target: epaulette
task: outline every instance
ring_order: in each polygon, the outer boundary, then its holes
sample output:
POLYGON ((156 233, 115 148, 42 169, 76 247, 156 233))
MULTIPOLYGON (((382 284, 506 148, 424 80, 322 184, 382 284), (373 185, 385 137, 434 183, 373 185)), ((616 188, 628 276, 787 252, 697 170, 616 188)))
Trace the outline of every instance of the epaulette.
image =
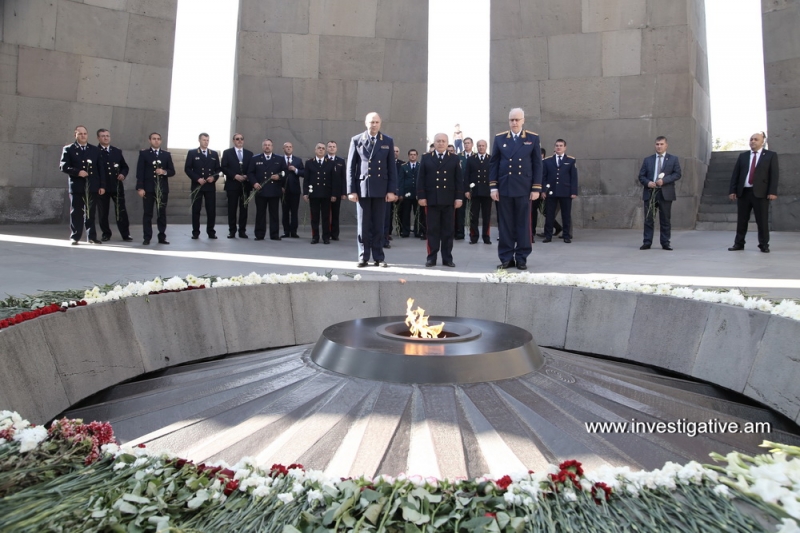
POLYGON ((525 132, 532 135, 537 135, 538 137, 538 134, 534 132, 527 130, 525 130, 525 132))
POLYGON ((507 130, 503 132, 497 134, 496 136, 501 136, 506 135, 511 132, 509 131, 511 130, 507 130))
POLYGON ((573 159, 574 161, 575 157, 567 155, 566 157, 570 159, 573 159))

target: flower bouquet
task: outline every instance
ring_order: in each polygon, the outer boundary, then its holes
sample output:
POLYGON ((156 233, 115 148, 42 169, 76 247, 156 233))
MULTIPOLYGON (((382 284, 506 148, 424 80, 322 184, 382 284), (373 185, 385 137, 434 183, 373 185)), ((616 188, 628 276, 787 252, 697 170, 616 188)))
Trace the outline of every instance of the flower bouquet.
MULTIPOLYGON (((654 220, 659 208, 658 201, 658 191, 661 191, 661 187, 656 186, 652 192, 648 204, 648 209, 646 214, 645 219, 646 220, 652 216, 654 220)), ((657 179, 661 181, 665 175, 663 172, 658 175, 657 179)))
POLYGON ((157 213, 162 209, 163 203, 163 193, 161 183, 161 175, 155 172, 157 170, 162 169, 162 164, 161 160, 157 160, 153 162, 154 171, 155 187, 155 199, 156 203, 157 213))

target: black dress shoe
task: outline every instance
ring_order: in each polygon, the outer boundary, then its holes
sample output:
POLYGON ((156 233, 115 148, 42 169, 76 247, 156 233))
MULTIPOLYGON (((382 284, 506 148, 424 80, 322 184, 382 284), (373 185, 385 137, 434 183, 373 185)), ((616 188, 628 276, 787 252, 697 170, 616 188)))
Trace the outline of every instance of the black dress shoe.
POLYGON ((339 237, 331 237, 331 240, 335 241, 339 241, 339 237))
POLYGON ((522 262, 517 262, 516 264, 516 268, 520 270, 527 270, 527 266, 526 263, 522 262))
POLYGON ((142 244, 144 245, 148 245, 150 244, 150 240, 148 239, 144 239, 142 244))
POLYGON ((543 233, 536 233, 536 236, 543 238, 545 237, 545 234, 543 233))
POLYGON ((512 268, 517 265, 516 264, 512 259, 512 261, 504 262, 497 266, 498 269, 505 269, 512 268))
POLYGON ((88 242, 92 244, 98 244, 96 245, 102 244, 102 242, 96 239, 88 239, 88 242))
POLYGON ((454 262, 450 261, 448 262, 443 262, 443 265, 452 268, 456 266, 454 262))
POLYGON ((383 248, 386 248, 390 249, 391 248, 391 244, 387 242, 387 243, 383 245, 383 248))
POLYGON ((647 250, 651 248, 651 245, 649 244, 644 244, 640 246, 640 250, 647 250))
POLYGON ((570 243, 572 242, 570 238, 566 237, 564 237, 563 240, 564 243, 570 243))
POLYGON ((330 240, 328 239, 323 239, 323 244, 327 245, 330 244, 330 240))
POLYGON ((492 244, 491 239, 489 238, 487 238, 482 241, 486 244, 492 244))
POLYGON ((669 245, 662 245, 662 249, 664 250, 671 251, 674 249, 669 245))
MULTIPOLYGON (((276 237, 270 237, 270 240, 281 241, 282 239, 282 237, 278 236, 276 237)), ((262 236, 261 240, 265 239, 262 236)))
POLYGON ((360 268, 368 267, 369 265, 370 264, 366 261, 359 261, 361 262, 357 263, 357 267, 360 268))
POLYGON ((436 266, 436 262, 434 261, 426 261, 425 266, 428 267, 432 267, 436 266))
POLYGON ((551 237, 547 237, 541 242, 545 243, 549 243, 552 242, 552 238, 551 237))
POLYGON ((228 239, 232 239, 236 238, 236 237, 235 233, 229 233, 227 236, 228 239))
POLYGON ((463 240, 466 238, 463 236, 457 236, 453 239, 456 240, 463 240))
POLYGON ((281 238, 290 238, 291 236, 290 234, 286 233, 281 235, 281 238))
POLYGON ((71 245, 75 246, 79 244, 79 241, 75 240, 71 240, 71 245))
POLYGON ((199 239, 199 235, 192 235, 191 238, 192 240, 196 240, 199 239))
POLYGON ((257 241, 262 241, 266 238, 262 237, 255 237, 254 240, 257 241))
POLYGON ((758 246, 762 253, 770 253, 770 250, 768 245, 760 245, 758 246))
POLYGON ((217 238, 216 234, 212 235, 209 235, 208 238, 211 239, 217 239, 217 238))
POLYGON ((160 244, 168 245, 171 243, 165 239, 157 241, 160 244))
POLYGON ((239 238, 247 239, 249 238, 247 234, 245 233, 239 233, 239 238))
POLYGON ((469 243, 469 244, 473 245, 471 244, 477 244, 478 241, 476 240, 470 240, 469 243))
POLYGON ((319 242, 319 238, 315 237, 316 238, 312 238, 311 243, 312 244, 318 244, 319 242))
POLYGON ((104 235, 101 237, 101 241, 104 242, 106 242, 110 240, 111 236, 109 235, 104 235))
POLYGON ((743 245, 739 245, 735 244, 733 246, 728 248, 728 251, 739 251, 744 250, 744 246, 743 245))
POLYGON ((126 242, 130 242, 133 241, 133 238, 129 236, 125 237, 122 237, 122 240, 126 242))
POLYGON ((292 233, 291 236, 291 238, 299 238, 299 235, 295 233, 292 233))
POLYGON ((377 267, 379 266, 385 268, 389 266, 387 262, 383 261, 374 261, 373 265, 377 267))

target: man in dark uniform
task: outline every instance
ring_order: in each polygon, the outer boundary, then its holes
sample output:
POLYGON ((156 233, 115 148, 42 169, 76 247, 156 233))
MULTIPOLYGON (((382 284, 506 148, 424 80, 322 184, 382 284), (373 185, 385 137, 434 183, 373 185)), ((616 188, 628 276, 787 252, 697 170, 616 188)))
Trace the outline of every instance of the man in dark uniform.
MULTIPOLYGON (((535 242, 535 236, 544 238, 545 237, 543 226, 541 232, 537 233, 536 231, 538 224, 540 206, 542 208, 543 216, 546 220, 546 214, 545 210, 546 206, 542 207, 545 202, 545 196, 543 193, 538 199, 532 202, 532 213, 531 217, 532 223, 531 225, 532 229, 532 242, 535 242)), ((554 217, 554 236, 558 236, 561 232, 563 228, 554 217)), ((543 162, 546 157, 546 150, 542 147, 541 152, 543 162)), ((555 216, 557 216, 560 208, 556 203, 556 209, 555 216)))
POLYGON ((240 238, 248 238, 246 231, 248 212, 245 201, 250 194, 252 186, 247 179, 247 170, 250 160, 253 156, 252 152, 243 148, 244 139, 242 134, 236 133, 233 137, 234 147, 225 150, 222 155, 221 164, 221 170, 226 177, 224 188, 227 196, 229 232, 227 238, 236 238, 238 220, 238 234, 240 238))
POLYGON ((202 204, 204 202, 207 220, 206 230, 209 239, 217 239, 215 229, 216 205, 216 181, 219 177, 221 167, 218 152, 208 149, 209 137, 208 133, 201 133, 198 138, 200 145, 198 149, 190 151, 187 155, 184 170, 186 174, 192 182, 191 189, 192 239, 198 239, 200 234, 200 216, 202 204))
POLYGON ((114 215, 122 240, 128 242, 133 240, 130 236, 128 216, 125 203, 124 181, 129 172, 129 168, 120 149, 110 144, 111 138, 109 130, 100 128, 97 132, 98 146, 100 152, 99 159, 106 176, 106 194, 99 196, 98 215, 102 234, 101 241, 109 241, 112 233, 108 220, 111 199, 115 205, 114 215))
POLYGON ((524 111, 520 108, 514 108, 509 113, 509 123, 512 130, 496 134, 490 160, 490 178, 491 198, 498 202, 498 214, 500 230, 500 241, 498 247, 498 255, 501 262, 498 268, 504 269, 514 266, 521 270, 527 269, 527 258, 532 251, 531 240, 531 201, 537 199, 541 193, 542 167, 539 138, 537 134, 523 129, 524 119, 524 111))
POLYGON ((293 155, 293 146, 291 142, 285 142, 283 147, 286 172, 282 205, 282 220, 284 233, 282 238, 299 238, 298 232, 299 221, 298 221, 300 197, 302 192, 300 178, 304 176, 303 160, 293 155))
POLYGON ((271 240, 281 240, 279 233, 279 224, 278 209, 285 185, 286 165, 283 158, 272 153, 273 145, 272 140, 266 138, 262 143, 262 153, 252 157, 247 171, 248 179, 255 190, 256 211, 255 228, 255 240, 259 241, 265 238, 267 226, 267 209, 269 209, 269 228, 271 240))
MULTIPOLYGON (((418 152, 414 149, 410 149, 408 152, 409 161, 401 166, 398 176, 398 189, 401 200, 399 206, 400 212, 399 216, 400 228, 399 233, 402 238, 406 238, 410 236, 412 226, 411 221, 411 217, 412 209, 415 213, 418 207, 416 193, 416 180, 419 170, 419 166, 417 162, 418 152)), ((413 230, 416 236, 417 230, 415 226, 413 230)))
POLYGON ((543 195, 546 203, 545 208, 546 215, 544 244, 552 241, 554 225, 557 209, 560 205, 563 228, 563 239, 565 243, 571 243, 572 232, 571 215, 571 204, 573 199, 577 197, 578 191, 578 177, 577 164, 574 157, 566 155, 566 141, 559 139, 555 141, 555 147, 553 156, 543 161, 543 195))
POLYGON ((349 201, 357 202, 358 234, 358 267, 367 267, 371 256, 375 266, 387 267, 383 246, 383 226, 385 215, 386 203, 394 202, 397 198, 395 192, 397 188, 397 169, 395 163, 393 139, 380 131, 381 119, 378 113, 372 112, 366 116, 365 123, 367 130, 351 138, 347 164, 349 180, 349 201))
POLYGON ((98 221, 102 233, 101 241, 105 242, 109 240, 112 234, 108 221, 111 200, 113 199, 115 206, 115 219, 123 241, 132 241, 129 230, 129 222, 125 203, 124 188, 123 182, 129 172, 129 168, 120 149, 110 145, 111 138, 109 130, 101 128, 97 132, 99 155, 99 163, 103 168, 106 180, 105 194, 98 196, 98 203, 97 207, 98 221))
POLYGON ((425 266, 432 267, 436 265, 437 256, 441 248, 442 265, 455 268, 452 256, 452 250, 454 239, 455 210, 463 204, 464 187, 461 169, 461 163, 457 155, 447 152, 448 136, 442 132, 434 136, 434 153, 423 155, 417 181, 417 195, 420 206, 426 207, 428 224, 427 239, 427 249, 428 253, 425 266))
POLYGON ((73 245, 77 245, 81 238, 85 225, 88 243, 101 244, 97 237, 94 219, 95 212, 100 201, 100 197, 105 194, 106 180, 105 169, 100 160, 100 152, 98 148, 88 144, 88 131, 84 126, 80 125, 75 128, 75 142, 63 147, 60 165, 60 170, 69 176, 70 218, 71 240, 73 245))
MULTIPOLYGON (((384 224, 384 248, 391 248, 391 245, 389 241, 393 240, 392 235, 395 218, 399 216, 400 203, 402 199, 398 191, 394 191, 397 196, 397 200, 387 205, 386 210, 384 224)), ((398 183, 402 165, 406 162, 399 158, 400 154, 400 150, 398 146, 394 146, 395 164, 397 169, 398 183)), ((401 228, 397 228, 398 234, 401 228)))
POLYGON ((484 140, 478 140, 477 145, 478 153, 467 159, 467 178, 465 182, 465 195, 470 201, 470 244, 477 244, 480 235, 485 244, 491 244, 490 231, 491 209, 492 205, 491 192, 489 185, 489 156, 486 152, 488 143, 484 140), (478 231, 478 221, 479 215, 482 219, 482 227, 479 235, 478 231))
POLYGON ((336 141, 328 141, 326 147, 328 159, 334 163, 333 178, 335 188, 337 186, 334 182, 338 182, 338 187, 341 192, 339 200, 331 203, 330 229, 331 240, 338 241, 340 232, 340 213, 342 204, 347 198, 348 183, 347 182, 346 161, 342 158, 336 155, 338 148, 336 141))
POLYGON ((764 148, 766 137, 764 131, 752 134, 749 141, 750 150, 740 154, 734 167, 729 188, 729 199, 737 202, 737 226, 734 244, 728 251, 739 251, 744 249, 746 234, 750 217, 750 211, 754 212, 758 236, 758 246, 762 253, 769 253, 769 203, 777 199, 777 191, 779 175, 778 154, 764 148))
POLYGON ((153 213, 155 207, 157 224, 159 244, 170 244, 166 239, 166 229, 167 225, 166 210, 168 201, 169 189, 168 178, 174 176, 176 172, 169 152, 160 149, 162 139, 160 133, 154 132, 149 135, 150 148, 140 151, 137 164, 137 180, 136 189, 139 195, 143 200, 143 245, 149 245, 152 238, 152 223, 153 213))
MULTIPOLYGON (((466 181, 468 172, 467 166, 468 160, 473 154, 473 140, 470 136, 463 139, 463 150, 458 155, 461 165, 463 179, 466 181)), ((465 237, 465 230, 467 213, 466 212, 467 208, 466 204, 455 210, 455 240, 463 240, 465 237)), ((470 191, 465 186, 465 193, 470 191)))
POLYGON ((335 163, 326 157, 326 145, 318 142, 315 148, 315 157, 307 160, 305 164, 305 176, 303 184, 303 196, 305 201, 309 202, 311 215, 312 237, 311 244, 319 244, 320 232, 320 222, 322 226, 322 239, 324 244, 330 244, 330 206, 338 201, 341 193, 338 181, 334 179, 334 167, 335 163))

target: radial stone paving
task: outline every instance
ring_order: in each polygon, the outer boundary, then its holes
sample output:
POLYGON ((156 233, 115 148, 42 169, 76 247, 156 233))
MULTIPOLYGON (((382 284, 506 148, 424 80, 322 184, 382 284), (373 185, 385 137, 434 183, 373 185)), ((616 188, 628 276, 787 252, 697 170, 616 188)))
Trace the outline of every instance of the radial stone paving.
POLYGON ((527 469, 540 470, 545 464, 575 458, 591 468, 606 464, 658 469, 667 461, 709 461, 708 452, 738 450, 754 454, 764 438, 799 445, 794 426, 785 423, 767 409, 736 403, 715 387, 663 375, 641 367, 543 348, 544 365, 538 370, 517 378, 484 383, 441 385, 389 383, 349 377, 323 369, 309 359, 312 344, 231 357, 169 369, 156 376, 114 387, 94 398, 97 403, 67 411, 66 416, 111 421, 121 442, 145 442, 150 450, 167 450, 194 461, 234 461, 248 455, 265 465, 297 463, 338 476, 410 473, 446 477, 500 474, 527 469), (629 421, 634 418, 638 421, 702 421, 771 422, 772 434, 725 434, 699 435, 631 433, 617 434, 588 434, 584 421, 629 421))

